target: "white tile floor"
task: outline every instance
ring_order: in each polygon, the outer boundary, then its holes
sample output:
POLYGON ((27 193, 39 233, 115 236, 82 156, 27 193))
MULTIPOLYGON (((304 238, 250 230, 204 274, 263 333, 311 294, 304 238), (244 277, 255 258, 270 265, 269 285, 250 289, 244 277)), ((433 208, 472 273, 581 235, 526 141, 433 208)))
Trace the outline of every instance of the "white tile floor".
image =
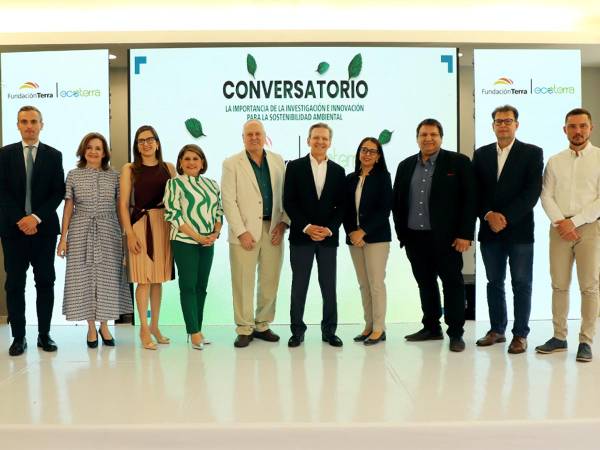
POLYGON ((88 350, 85 344, 86 328, 65 326, 52 328, 52 336, 60 347, 56 354, 45 353, 35 347, 36 328, 28 328, 29 348, 22 357, 9 357, 10 330, 5 324, 0 327, 0 425, 96 426, 101 425, 198 425, 267 424, 401 425, 447 422, 458 423, 600 419, 600 346, 594 345, 595 360, 590 363, 576 363, 578 321, 570 322, 571 335, 568 352, 551 355, 537 355, 533 348, 551 336, 551 322, 532 322, 528 353, 508 356, 506 343, 478 349, 473 342, 487 331, 487 322, 468 322, 465 337, 468 349, 460 354, 448 352, 448 340, 408 344, 402 336, 418 329, 420 324, 396 324, 388 326, 388 341, 369 348, 351 341, 361 329, 359 325, 340 325, 338 333, 346 345, 339 350, 321 342, 318 326, 309 327, 304 345, 296 349, 287 348, 288 328, 280 325, 273 328, 283 339, 275 344, 255 340, 246 349, 234 349, 234 327, 206 327, 205 334, 214 342, 200 352, 188 347, 184 327, 163 327, 162 332, 172 338, 172 343, 153 352, 140 348, 134 326, 122 325, 113 330, 118 346, 88 350))

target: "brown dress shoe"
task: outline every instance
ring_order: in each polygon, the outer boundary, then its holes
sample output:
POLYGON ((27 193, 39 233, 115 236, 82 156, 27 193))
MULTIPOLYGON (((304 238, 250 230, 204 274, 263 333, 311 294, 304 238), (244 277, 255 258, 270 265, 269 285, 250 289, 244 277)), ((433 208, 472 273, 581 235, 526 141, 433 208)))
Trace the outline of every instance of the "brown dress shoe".
POLYGON ((527 349, 527 339, 519 336, 514 336, 510 344, 508 349, 508 353, 513 354, 517 354, 524 353, 527 349))
POLYGON ((505 335, 501 334, 491 331, 489 331, 484 337, 476 341, 476 345, 479 346, 490 346, 496 343, 502 343, 506 341, 505 335))

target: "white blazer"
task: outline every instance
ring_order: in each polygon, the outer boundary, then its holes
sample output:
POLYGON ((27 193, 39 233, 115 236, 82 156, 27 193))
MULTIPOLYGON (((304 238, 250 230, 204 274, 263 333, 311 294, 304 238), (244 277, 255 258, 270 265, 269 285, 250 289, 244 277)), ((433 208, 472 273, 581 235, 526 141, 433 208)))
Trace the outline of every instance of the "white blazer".
MULTIPOLYGON (((246 231, 250 232, 256 242, 261 238, 262 230, 262 219, 263 209, 261 193, 253 170, 245 150, 228 158, 223 163, 221 186, 221 192, 223 207, 228 227, 228 243, 233 244, 240 244, 238 237, 246 231)), ((282 156, 266 150, 266 157, 269 168, 273 197, 270 233, 279 222, 289 223, 289 219, 283 209, 283 188, 285 172, 285 166, 282 156)))

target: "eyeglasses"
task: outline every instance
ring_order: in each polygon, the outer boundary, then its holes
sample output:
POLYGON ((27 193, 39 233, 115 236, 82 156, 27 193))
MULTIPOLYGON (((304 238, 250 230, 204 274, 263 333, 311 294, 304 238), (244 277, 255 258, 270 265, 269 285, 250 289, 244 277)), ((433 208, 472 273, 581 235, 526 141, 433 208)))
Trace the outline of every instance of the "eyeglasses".
POLYGON ((152 144, 156 142, 156 138, 154 137, 149 137, 144 139, 142 138, 138 138, 137 140, 137 144, 140 145, 148 144, 152 144))
POLYGON ((369 155, 374 156, 378 154, 380 152, 376 149, 373 149, 365 147, 361 147, 360 150, 361 153, 365 155, 369 155))
POLYGON ((506 119, 494 119, 494 124, 497 125, 510 125, 514 123, 516 121, 513 119, 510 118, 506 119))

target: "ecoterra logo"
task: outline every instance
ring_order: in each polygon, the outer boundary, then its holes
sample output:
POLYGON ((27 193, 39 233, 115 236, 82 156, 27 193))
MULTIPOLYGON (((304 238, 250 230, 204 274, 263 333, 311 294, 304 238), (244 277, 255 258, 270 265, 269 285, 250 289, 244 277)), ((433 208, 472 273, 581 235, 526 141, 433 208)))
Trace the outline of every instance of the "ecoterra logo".
POLYGON ((535 82, 533 78, 530 78, 528 86, 518 85, 510 78, 506 77, 500 77, 493 82, 494 88, 482 88, 481 93, 485 95, 571 95, 576 93, 575 87, 573 86, 558 85, 554 83, 550 84, 540 84, 535 82))
POLYGON ((100 97, 102 93, 101 89, 92 89, 76 87, 72 87, 62 88, 57 81, 52 92, 46 87, 41 87, 37 82, 31 81, 26 81, 20 85, 17 91, 7 92, 7 99, 51 99, 68 98, 72 99, 90 97, 100 97))

